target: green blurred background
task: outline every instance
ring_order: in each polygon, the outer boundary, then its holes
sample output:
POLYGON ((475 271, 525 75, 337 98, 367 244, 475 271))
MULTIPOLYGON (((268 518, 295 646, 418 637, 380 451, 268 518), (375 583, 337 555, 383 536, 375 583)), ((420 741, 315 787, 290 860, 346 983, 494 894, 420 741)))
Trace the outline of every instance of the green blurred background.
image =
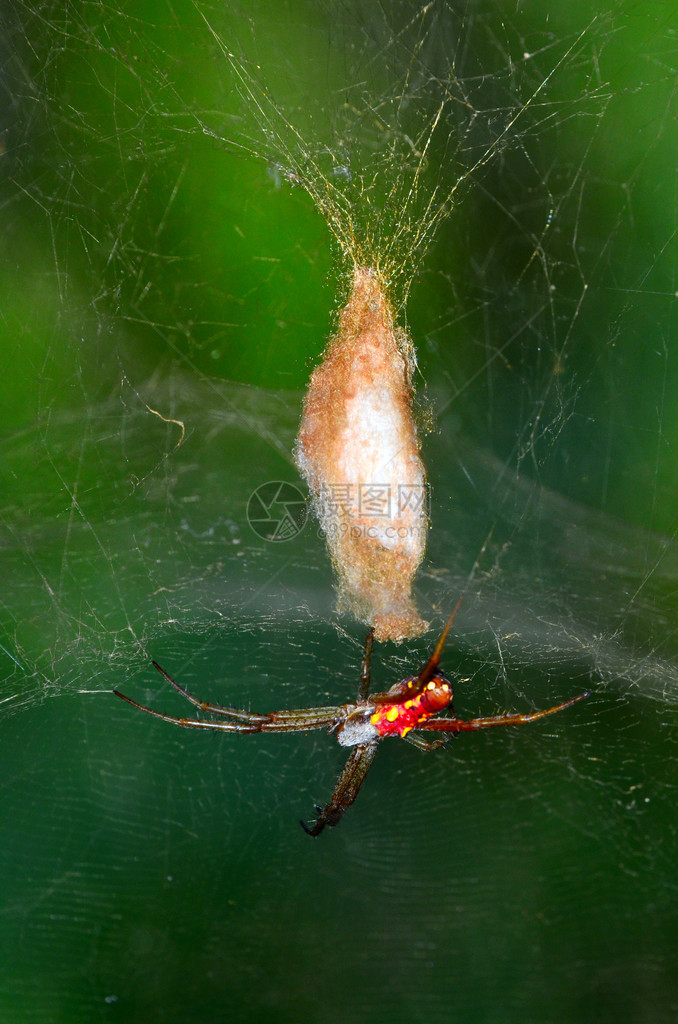
POLYGON ((75 4, 7 4, 0 79, 0 440, 1 918, 0 1022, 182 1021, 674 1021, 678 1013, 676 885, 676 383, 676 52, 678 17, 667 3, 558 4, 315 2, 75 4), (592 698, 544 724, 464 738, 430 757, 397 742, 383 744, 360 798, 338 829, 312 842, 296 824, 329 796, 343 757, 331 737, 222 737, 166 727, 114 700, 113 687, 174 714, 184 711, 149 665, 153 656, 201 698, 260 709, 346 702, 355 694, 364 626, 336 616, 328 558, 313 522, 286 544, 262 541, 247 524, 247 499, 266 480, 299 481, 291 456, 303 389, 346 291, 347 261, 304 186, 329 192, 361 238, 377 227, 382 246, 402 226, 453 200, 427 251, 411 252, 404 230, 397 243, 406 271, 393 294, 409 331, 419 355, 418 393, 432 493, 432 531, 417 596, 433 630, 418 642, 375 652, 374 679, 380 690, 420 665, 460 592, 466 597, 445 657, 460 716, 547 705, 590 687, 592 698), (420 194, 407 199, 419 163, 420 194))

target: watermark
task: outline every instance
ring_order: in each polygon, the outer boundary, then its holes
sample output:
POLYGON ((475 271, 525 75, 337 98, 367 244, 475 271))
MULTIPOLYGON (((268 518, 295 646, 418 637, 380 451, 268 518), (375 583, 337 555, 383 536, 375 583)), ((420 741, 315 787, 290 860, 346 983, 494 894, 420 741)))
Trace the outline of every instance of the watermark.
MULTIPOLYGON (((426 532, 426 515, 423 520, 418 516, 421 511, 428 513, 430 495, 428 484, 399 484, 395 487, 389 483, 337 483, 321 486, 316 499, 316 504, 322 523, 321 532, 329 536, 348 535, 354 538, 365 536, 381 542, 417 536, 423 538, 426 532)), ((256 535, 267 541, 276 543, 292 540, 300 534, 306 523, 309 506, 308 498, 293 484, 281 481, 270 481, 259 486, 250 496, 247 507, 247 521, 256 535)))
POLYGON ((364 537, 391 546, 393 541, 409 538, 417 538, 422 541, 427 535, 427 525, 412 525, 408 526, 392 524, 369 525, 364 523, 354 523, 350 521, 333 521, 324 524, 318 532, 319 536, 326 535, 331 538, 346 537, 353 539, 364 537))
POLYGON ((422 508, 427 512, 429 505, 429 484, 399 484, 395 487, 388 483, 335 483, 322 485, 318 495, 319 503, 326 512, 336 515, 356 513, 361 517, 393 519, 408 513, 418 513, 422 508))
POLYGON ((269 481, 259 486, 251 495, 248 501, 246 514, 249 525, 255 534, 266 541, 277 543, 292 540, 304 529, 308 513, 308 504, 304 495, 295 485, 281 481, 269 481))

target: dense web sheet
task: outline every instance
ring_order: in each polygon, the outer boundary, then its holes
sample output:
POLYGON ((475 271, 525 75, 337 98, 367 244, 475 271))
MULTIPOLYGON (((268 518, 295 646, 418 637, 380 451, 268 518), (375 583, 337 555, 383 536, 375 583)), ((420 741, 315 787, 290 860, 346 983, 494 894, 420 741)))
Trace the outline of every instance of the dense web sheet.
MULTIPOLYGON (((544 14, 539 5, 400 3, 158 3, 9 4, 3 44, 0 175, 3 245, 0 506, 0 658, 5 978, 0 984, 0 1017, 11 1021, 360 1020, 489 1020, 676 1020, 676 523, 675 156, 676 18, 663 4, 584 6, 544 14), (246 516, 253 491, 272 480, 302 488, 291 457, 304 386, 347 290, 353 261, 378 266, 416 348, 423 455, 431 483, 431 533, 416 600, 437 631, 462 593, 465 597, 444 657, 462 717, 545 706, 591 688, 592 698, 542 724, 461 739, 428 756, 395 741, 382 744, 360 799, 338 828, 313 844, 295 824, 328 798, 343 758, 331 736, 218 737, 172 729, 115 701, 113 687, 175 715, 186 710, 149 664, 153 657, 200 698, 258 710, 340 703, 355 698, 364 630, 335 612, 330 565, 314 521, 277 544, 256 535, 246 516)), ((435 631, 414 643, 375 649, 373 674, 377 690, 420 668, 435 640, 435 631)))

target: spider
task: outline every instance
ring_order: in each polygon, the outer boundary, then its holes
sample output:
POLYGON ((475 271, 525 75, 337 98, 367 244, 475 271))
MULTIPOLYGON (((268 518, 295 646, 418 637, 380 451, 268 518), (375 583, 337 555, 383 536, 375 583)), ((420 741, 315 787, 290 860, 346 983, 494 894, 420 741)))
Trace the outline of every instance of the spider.
POLYGON ((115 694, 136 708, 164 721, 190 728, 209 729, 232 733, 291 732, 325 729, 335 735, 340 746, 352 748, 328 805, 316 808, 317 817, 311 824, 301 821, 302 828, 311 836, 318 836, 326 826, 335 827, 347 808, 355 801, 381 740, 388 736, 400 736, 421 750, 430 751, 443 745, 451 734, 490 727, 529 723, 567 708, 590 695, 587 691, 555 706, 526 714, 515 713, 465 720, 456 717, 452 708, 453 685, 438 667, 446 638, 459 606, 458 602, 425 666, 418 675, 396 682, 387 692, 370 694, 370 668, 374 631, 370 630, 365 641, 357 702, 336 706, 287 710, 260 714, 200 701, 185 690, 154 660, 153 665, 170 684, 196 708, 223 718, 216 721, 174 717, 142 705, 116 690, 115 694), (413 732, 423 730, 446 734, 429 742, 413 732), (449 709, 450 717, 433 718, 444 709, 449 709))

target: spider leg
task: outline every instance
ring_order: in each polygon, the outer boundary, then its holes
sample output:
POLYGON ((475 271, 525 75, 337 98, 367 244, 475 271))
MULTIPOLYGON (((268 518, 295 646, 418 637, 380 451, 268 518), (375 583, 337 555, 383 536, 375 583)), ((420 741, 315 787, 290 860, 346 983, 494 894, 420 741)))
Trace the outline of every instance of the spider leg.
POLYGON ((372 627, 368 633, 365 641, 363 657, 361 667, 360 684, 358 698, 361 702, 366 700, 370 689, 370 670, 371 658, 374 636, 374 628, 372 627))
POLYGON ((462 602, 463 595, 457 602, 427 663, 420 673, 417 681, 417 685, 420 690, 423 689, 424 684, 429 681, 438 667, 446 638, 462 602))
POLYGON ((402 737, 402 738, 413 746, 422 751, 426 752, 436 750, 443 746, 448 742, 449 736, 445 735, 431 741, 427 741, 413 733, 409 733, 402 737))
MULTIPOLYGON (((273 712, 267 715, 238 711, 231 717, 237 717, 237 721, 227 722, 184 718, 168 715, 140 704, 115 689, 114 694, 136 708, 161 720, 187 728, 205 729, 233 733, 241 733, 311 731, 335 726, 342 709, 334 707, 273 712)), ((212 705, 197 704, 201 707, 210 710, 212 705)), ((227 713, 231 709, 221 709, 227 713)))
POLYGON ((416 729, 443 732, 475 731, 479 729, 496 726, 517 725, 532 722, 566 709, 591 695, 589 692, 585 692, 562 703, 549 708, 526 714, 509 714, 464 720, 457 718, 450 718, 432 719, 418 724, 416 729))
POLYGON ((378 741, 360 744, 353 747, 345 766, 338 780, 329 803, 323 808, 317 807, 318 817, 310 826, 303 821, 299 822, 305 831, 312 836, 318 836, 326 826, 335 827, 346 809, 354 802, 363 783, 378 746, 378 741))
POLYGON ((235 732, 252 733, 261 731, 261 716, 254 716, 252 721, 242 720, 230 722, 191 719, 172 716, 165 714, 140 704, 115 689, 114 694, 136 708, 164 721, 179 725, 184 727, 216 730, 228 732, 235 732))
POLYGON ((198 709, 216 714, 220 714, 237 720, 250 721, 255 719, 266 720, 267 716, 253 713, 200 701, 182 687, 154 660, 152 664, 171 686, 198 709))

